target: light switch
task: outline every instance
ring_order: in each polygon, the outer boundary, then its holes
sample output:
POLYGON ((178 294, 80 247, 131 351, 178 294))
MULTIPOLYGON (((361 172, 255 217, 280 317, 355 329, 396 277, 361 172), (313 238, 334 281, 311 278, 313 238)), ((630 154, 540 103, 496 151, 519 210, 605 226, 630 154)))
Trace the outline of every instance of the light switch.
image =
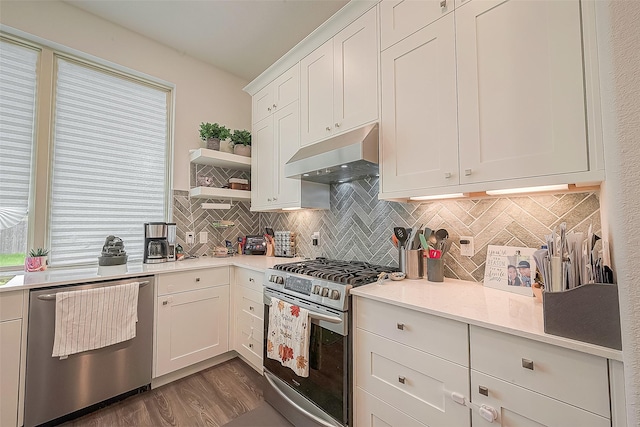
POLYGON ((465 256, 471 257, 474 256, 475 252, 474 245, 474 238, 469 236, 460 236, 460 255, 465 256))
POLYGON ((186 232, 185 241, 186 239, 186 244, 187 244, 191 245, 195 243, 195 233, 191 231, 190 232, 186 232))
POLYGON ((203 231, 199 233, 199 242, 202 244, 206 244, 208 241, 208 232, 204 231, 203 231))

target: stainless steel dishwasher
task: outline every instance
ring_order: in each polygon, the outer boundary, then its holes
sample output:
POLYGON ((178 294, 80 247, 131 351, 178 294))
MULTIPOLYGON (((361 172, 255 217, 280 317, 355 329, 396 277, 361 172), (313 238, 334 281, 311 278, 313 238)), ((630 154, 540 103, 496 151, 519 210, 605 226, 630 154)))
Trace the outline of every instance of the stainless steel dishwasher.
POLYGON ((34 290, 30 292, 28 328, 24 426, 28 427, 44 424, 55 424, 93 409, 103 404, 150 388, 152 372, 153 292, 153 276, 114 281, 107 281, 34 290), (99 349, 69 355, 66 360, 51 356, 54 340, 56 293, 125 284, 139 281, 138 308, 138 319, 135 338, 99 349))

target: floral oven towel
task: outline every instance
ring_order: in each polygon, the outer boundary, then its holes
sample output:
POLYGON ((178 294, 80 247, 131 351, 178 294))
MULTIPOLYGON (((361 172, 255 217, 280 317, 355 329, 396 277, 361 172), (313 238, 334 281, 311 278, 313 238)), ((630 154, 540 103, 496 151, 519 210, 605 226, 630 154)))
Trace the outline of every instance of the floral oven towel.
POLYGON ((293 305, 272 297, 270 306, 267 345, 267 357, 279 361, 284 366, 291 368, 298 376, 305 377, 309 376, 308 360, 309 356, 310 328, 308 310, 293 305))

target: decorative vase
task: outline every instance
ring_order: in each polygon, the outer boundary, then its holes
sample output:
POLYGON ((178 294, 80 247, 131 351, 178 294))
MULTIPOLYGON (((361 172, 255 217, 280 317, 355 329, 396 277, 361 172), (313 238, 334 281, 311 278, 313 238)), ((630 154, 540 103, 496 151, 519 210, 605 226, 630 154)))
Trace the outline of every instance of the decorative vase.
POLYGON ((208 138, 206 141, 206 148, 208 149, 220 151, 220 139, 216 138, 208 138))
POLYGON ((249 157, 251 157, 251 146, 247 145, 237 144, 235 145, 234 146, 234 154, 249 157))
POLYGON ((234 152, 233 144, 226 140, 222 140, 224 141, 220 141, 220 151, 233 154, 234 152))
POLYGON ((30 272, 45 271, 47 268, 47 256, 43 256, 39 257, 26 257, 24 266, 26 272, 30 272))

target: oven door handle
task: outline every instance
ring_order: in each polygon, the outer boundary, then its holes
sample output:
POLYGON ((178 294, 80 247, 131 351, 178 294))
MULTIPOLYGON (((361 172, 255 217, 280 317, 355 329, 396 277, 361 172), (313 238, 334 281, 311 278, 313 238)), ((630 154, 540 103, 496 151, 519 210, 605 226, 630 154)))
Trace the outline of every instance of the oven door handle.
POLYGON ((338 324, 342 323, 343 320, 341 318, 337 317, 309 311, 309 318, 314 319, 331 323, 338 324))
POLYGON ((264 369, 264 377, 272 388, 277 392, 279 396, 285 400, 299 411, 310 418, 317 423, 322 426, 327 427, 334 427, 343 426, 340 424, 332 423, 327 420, 321 418, 309 412, 300 406, 295 402, 288 397, 285 393, 281 391, 277 384, 271 379, 272 374, 264 369))

